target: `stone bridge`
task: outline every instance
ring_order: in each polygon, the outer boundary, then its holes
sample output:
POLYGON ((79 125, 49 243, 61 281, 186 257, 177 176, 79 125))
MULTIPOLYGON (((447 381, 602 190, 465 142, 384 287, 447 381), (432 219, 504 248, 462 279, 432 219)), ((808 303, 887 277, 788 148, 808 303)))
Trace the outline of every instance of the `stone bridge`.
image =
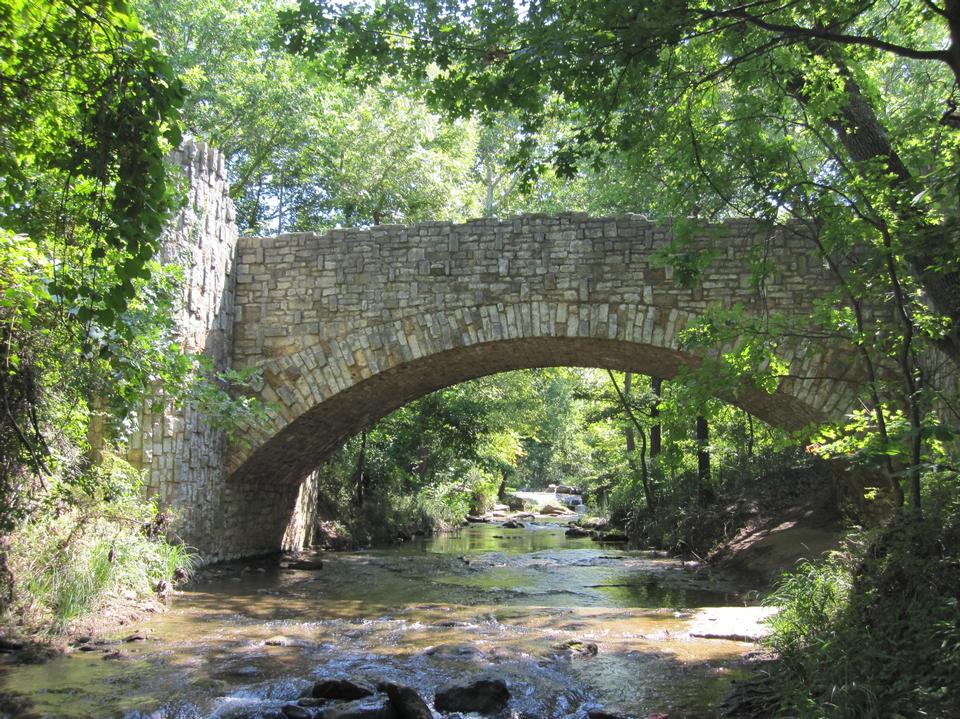
MULTIPOLYGON (((475 220, 460 225, 440 222, 264 237, 237 237, 220 157, 204 146, 190 145, 179 155, 191 179, 190 201, 170 234, 166 255, 188 267, 183 312, 179 322, 187 348, 208 353, 220 367, 259 368, 262 379, 255 394, 269 406, 269 426, 246 430, 231 441, 191 407, 145 415, 132 453, 148 470, 149 488, 178 513, 181 535, 209 558, 246 555, 279 549, 303 480, 349 437, 394 409, 429 392, 482 375, 521 368, 562 365, 611 368, 670 378, 682 368, 696 366, 703 358, 681 346, 680 331, 707 308, 741 303, 749 312, 807 314, 832 285, 800 227, 770 231, 750 221, 731 221, 694 231, 690 249, 713 252, 714 259, 693 288, 682 288, 659 258, 672 239, 670 229, 639 216, 593 218, 580 214, 475 220), (772 272, 761 291, 752 280, 751 261, 759 246, 772 272)), ((804 341, 785 342, 780 349, 791 370, 773 394, 750 388, 729 388, 737 404, 771 424, 792 428, 848 412, 854 403, 851 378, 858 373, 849 351, 816 352, 804 341)))

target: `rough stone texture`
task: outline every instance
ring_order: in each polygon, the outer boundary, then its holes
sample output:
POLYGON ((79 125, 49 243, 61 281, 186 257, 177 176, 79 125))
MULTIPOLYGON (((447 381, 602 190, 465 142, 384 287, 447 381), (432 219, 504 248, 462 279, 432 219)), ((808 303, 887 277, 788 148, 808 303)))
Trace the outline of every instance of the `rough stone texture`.
MULTIPOLYGON (((302 482, 348 437, 394 409, 433 390, 482 375, 521 368, 556 365, 597 366, 671 378, 683 367, 696 366, 703 358, 681 346, 680 332, 708 307, 741 303, 748 313, 807 313, 832 284, 801 224, 771 230, 744 219, 701 228, 690 240, 691 251, 711 251, 715 257, 695 288, 682 288, 658 258, 673 240, 669 229, 636 215, 595 219, 581 213, 478 220, 461 224, 439 223, 237 239, 220 157, 202 146, 190 145, 179 157, 191 178, 190 202, 171 232, 167 252, 190 269, 182 323, 186 347, 207 351, 219 366, 257 367, 264 375, 256 395, 269 405, 269 426, 248 430, 231 446, 190 410, 144 416, 142 438, 132 454, 149 468, 150 489, 180 513, 180 533, 210 559, 246 555, 302 545, 314 532, 309 511, 314 484, 302 482), (761 289, 752 285, 750 265, 758 250, 775 271, 761 289)), ((789 427, 841 415, 852 407, 852 383, 862 375, 849 349, 818 350, 807 340, 783 339, 780 349, 791 369, 775 394, 739 390, 734 401, 768 422, 789 427)))
MULTIPOLYGON (((186 203, 168 227, 162 241, 161 260, 184 268, 184 283, 175 322, 181 343, 186 352, 207 354, 218 371, 230 367, 233 338, 233 269, 237 240, 234 208, 225 174, 223 155, 201 143, 187 141, 170 159, 181 167, 188 186, 186 203)), ((145 469, 147 495, 158 495, 163 506, 174 509, 174 521, 188 543, 197 543, 204 551, 216 546, 216 536, 223 530, 218 523, 229 514, 226 479, 227 439, 223 432, 211 428, 207 420, 189 405, 178 410, 167 402, 160 411, 151 412, 150 401, 139 414, 140 431, 132 436, 128 453, 131 462, 145 469)))

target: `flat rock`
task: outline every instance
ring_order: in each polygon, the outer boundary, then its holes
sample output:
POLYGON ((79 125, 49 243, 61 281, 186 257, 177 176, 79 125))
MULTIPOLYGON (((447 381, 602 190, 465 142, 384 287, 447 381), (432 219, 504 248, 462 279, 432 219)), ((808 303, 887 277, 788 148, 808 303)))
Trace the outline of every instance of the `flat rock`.
POLYGON ((780 609, 776 607, 712 607, 699 610, 693 617, 688 633, 693 637, 711 639, 721 639, 737 641, 755 642, 770 634, 772 628, 763 621, 780 609))
POLYGON ((503 679, 481 679, 466 685, 444 687, 436 692, 434 702, 435 708, 439 711, 474 712, 482 714, 495 714, 505 707, 510 698, 510 693, 503 679))

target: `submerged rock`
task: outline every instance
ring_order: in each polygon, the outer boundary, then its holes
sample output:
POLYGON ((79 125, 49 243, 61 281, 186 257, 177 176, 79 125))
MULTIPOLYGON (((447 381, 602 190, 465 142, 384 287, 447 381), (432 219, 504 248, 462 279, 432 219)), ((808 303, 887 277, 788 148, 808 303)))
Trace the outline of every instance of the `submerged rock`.
POLYGON ((343 679, 332 679, 315 682, 310 694, 314 698, 344 700, 356 700, 372 696, 375 692, 372 688, 366 685, 343 679))
POLYGON ((302 697, 297 702, 297 706, 308 708, 315 708, 324 706, 330 703, 332 700, 320 698, 306 697, 302 697))
POLYGON ((286 719, 312 719, 313 715, 313 712, 306 708, 297 704, 290 704, 282 706, 280 711, 286 719))
POLYGON ((281 568, 298 570, 315 571, 322 569, 324 563, 319 559, 292 559, 280 563, 281 568))
POLYGON ((596 643, 592 642, 586 642, 578 640, 570 640, 554 646, 554 649, 570 652, 572 654, 584 656, 596 656, 598 653, 598 647, 596 643))
POLYGON ((476 712, 483 714, 492 714, 496 713, 505 707, 510 698, 510 693, 505 682, 501 679, 481 679, 467 685, 459 686, 446 686, 435 693, 434 705, 438 711, 476 712))

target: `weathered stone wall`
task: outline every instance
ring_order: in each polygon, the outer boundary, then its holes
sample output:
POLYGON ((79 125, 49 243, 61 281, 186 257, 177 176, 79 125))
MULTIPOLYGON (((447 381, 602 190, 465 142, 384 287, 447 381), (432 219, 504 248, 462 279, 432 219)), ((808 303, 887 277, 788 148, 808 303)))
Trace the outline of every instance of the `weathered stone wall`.
POLYGON ((320 472, 325 471, 326 465, 311 472, 300 484, 291 515, 285 529, 281 544, 281 548, 285 550, 298 550, 313 545, 316 540, 319 523, 322 519, 320 512, 321 495, 320 488, 320 472))
MULTIPOLYGON (((182 169, 187 188, 186 203, 169 226, 162 240, 161 260, 183 267, 184 280, 175 323, 180 341, 186 352, 206 354, 218 371, 230 367, 234 319, 234 260, 238 236, 222 154, 202 143, 187 141, 170 159, 182 169)), ((147 494, 158 495, 163 506, 173 509, 176 527, 182 530, 184 540, 216 554, 221 523, 228 512, 226 490, 227 438, 190 405, 178 409, 168 402, 161 411, 152 412, 149 403, 140 414, 140 432, 132 435, 128 458, 146 471, 147 494)))
MULTIPOLYGON (((670 231, 639 216, 594 219, 582 214, 471 221, 465 224, 432 223, 263 238, 241 238, 238 244, 234 362, 237 367, 260 367, 265 377, 258 396, 271 405, 271 425, 245 436, 231 447, 229 467, 233 520, 226 523, 223 545, 243 554, 278 547, 297 498, 299 482, 350 435, 395 408, 427 392, 480 375, 523 367, 567 365, 611 367, 670 378, 683 366, 695 365, 702 359, 680 346, 680 331, 709 306, 741 303, 750 312, 805 313, 832 285, 801 225, 770 231, 748 221, 731 221, 693 233, 691 250, 715 252, 714 260, 696 287, 682 288, 659 258, 671 243, 670 231), (759 258, 777 268, 762 289, 752 285, 750 265, 759 258)), ((859 374, 849 352, 808 352, 807 342, 785 340, 783 349, 792 371, 776 393, 742 392, 736 401, 769 422, 791 427, 845 412, 852 401, 849 379, 859 374)))

